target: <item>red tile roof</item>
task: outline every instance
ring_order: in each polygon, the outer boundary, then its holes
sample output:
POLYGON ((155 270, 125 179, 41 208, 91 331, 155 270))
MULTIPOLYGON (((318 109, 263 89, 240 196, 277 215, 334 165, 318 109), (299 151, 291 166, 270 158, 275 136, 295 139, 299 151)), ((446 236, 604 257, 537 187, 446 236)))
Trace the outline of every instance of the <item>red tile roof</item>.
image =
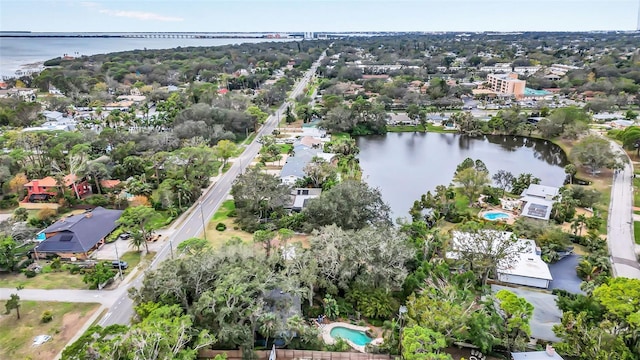
POLYGON ((117 180, 102 180, 100 181, 100 185, 104 188, 113 188, 121 183, 121 181, 116 179, 117 180))
POLYGON ((42 179, 35 179, 25 184, 24 183, 24 187, 28 187, 35 186, 34 182, 38 182, 37 183, 38 186, 47 187, 53 187, 57 186, 57 180, 52 177, 49 176, 42 179))

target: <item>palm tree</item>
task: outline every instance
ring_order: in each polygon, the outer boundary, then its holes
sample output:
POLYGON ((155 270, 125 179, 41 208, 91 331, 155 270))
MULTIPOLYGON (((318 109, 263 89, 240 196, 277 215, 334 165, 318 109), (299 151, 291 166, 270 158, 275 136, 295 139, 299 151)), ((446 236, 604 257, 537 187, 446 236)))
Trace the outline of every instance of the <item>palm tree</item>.
POLYGON ((587 222, 587 217, 583 214, 579 214, 573 221, 571 225, 571 229, 573 230, 575 236, 576 235, 581 236, 582 231, 587 222))
POLYGON ((145 247, 146 252, 149 253, 148 243, 144 237, 141 232, 134 232, 130 238, 130 242, 129 246, 132 247, 136 247, 137 251, 139 252, 142 245, 146 246, 145 247))

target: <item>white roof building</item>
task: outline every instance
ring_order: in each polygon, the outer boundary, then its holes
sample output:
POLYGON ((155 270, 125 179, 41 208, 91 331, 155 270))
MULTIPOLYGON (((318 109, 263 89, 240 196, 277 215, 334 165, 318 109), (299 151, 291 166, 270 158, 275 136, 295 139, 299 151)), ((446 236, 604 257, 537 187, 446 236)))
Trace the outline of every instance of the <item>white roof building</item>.
POLYGON ((564 360, 560 355, 556 353, 555 349, 551 345, 547 345, 545 351, 518 352, 513 352, 511 353, 513 360, 564 360))
POLYGON ((560 188, 536 184, 531 184, 521 195, 521 200, 523 203, 521 215, 527 217, 543 220, 549 220, 553 205, 557 201, 557 197, 559 194, 559 189, 560 188))
POLYGON ((514 234, 510 232, 493 230, 480 230, 483 232, 482 236, 489 235, 494 241, 488 245, 486 238, 473 239, 474 234, 466 232, 454 231, 452 239, 452 251, 446 254, 447 258, 458 259, 460 251, 472 251, 477 253, 489 251, 495 252, 500 248, 504 248, 504 242, 512 242, 510 253, 516 253, 497 267, 497 276, 499 281, 512 284, 541 288, 548 288, 549 284, 553 279, 548 266, 540 257, 540 252, 537 247, 535 241, 526 239, 518 239, 514 241, 514 234))

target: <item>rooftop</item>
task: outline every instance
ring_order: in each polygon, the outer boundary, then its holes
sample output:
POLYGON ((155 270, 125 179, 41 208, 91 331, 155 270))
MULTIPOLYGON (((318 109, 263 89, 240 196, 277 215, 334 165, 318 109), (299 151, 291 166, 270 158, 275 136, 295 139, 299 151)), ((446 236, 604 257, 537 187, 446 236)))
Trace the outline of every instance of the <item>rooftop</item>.
POLYGON ((100 207, 98 207, 90 211, 80 214, 67 217, 59 220, 44 230, 42 231, 47 235, 47 239, 43 241, 37 246, 36 251, 41 252, 56 253, 56 252, 79 253, 85 253, 92 249, 98 242, 109 234, 118 226, 116 223, 124 211, 118 210, 111 210, 100 207))
POLYGON ((537 248, 534 240, 522 239, 515 239, 514 234, 510 232, 493 230, 481 230, 483 236, 492 237, 494 241, 490 244, 485 240, 481 238, 473 239, 476 234, 466 232, 454 231, 452 241, 452 251, 446 253, 446 257, 455 259, 459 257, 458 251, 472 251, 477 253, 490 251, 495 252, 499 249, 504 242, 512 242, 511 249, 518 254, 498 266, 498 272, 502 273, 539 279, 552 280, 551 274, 547 264, 543 261, 537 253, 537 248))
POLYGON ((511 353, 513 360, 563 360, 563 358, 554 351, 550 354, 545 351, 533 351, 531 352, 515 352, 511 353))

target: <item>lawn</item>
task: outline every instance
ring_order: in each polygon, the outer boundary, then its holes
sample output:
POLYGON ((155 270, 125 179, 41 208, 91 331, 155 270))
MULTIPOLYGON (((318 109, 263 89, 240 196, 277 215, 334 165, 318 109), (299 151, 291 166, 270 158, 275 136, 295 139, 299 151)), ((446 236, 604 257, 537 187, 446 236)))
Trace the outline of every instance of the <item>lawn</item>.
POLYGON ((173 220, 173 217, 169 215, 170 214, 166 211, 159 211, 156 216, 149 221, 149 228, 158 229, 170 224, 173 220))
POLYGON ((253 132, 240 144, 245 145, 247 145, 251 143, 255 138, 257 133, 253 132))
POLYGON ((633 226, 635 242, 636 244, 640 244, 640 222, 636 221, 634 221, 634 226, 633 226))
POLYGON ((288 154, 291 149, 293 149, 293 145, 291 144, 279 144, 275 146, 278 146, 280 149, 280 154, 288 154))
MULTIPOLYGON (((36 289, 88 289, 88 286, 82 281, 83 275, 81 274, 71 274, 66 270, 62 270, 57 272, 52 271, 38 274, 34 277, 28 279, 23 273, 0 274, 0 287, 7 288, 15 288, 21 285, 25 288, 36 289)), ((44 267, 43 271, 47 271, 48 267, 44 267)))
POLYGON ((219 248, 233 238, 238 238, 244 243, 253 243, 253 235, 247 232, 240 230, 235 223, 233 218, 224 218, 226 219, 216 220, 212 219, 207 225, 206 234, 206 238, 213 248, 219 248), (226 229, 223 231, 219 231, 215 228, 218 223, 222 223, 226 225, 226 229), (234 229, 235 226, 238 229, 234 229))
POLYGON ((338 139, 344 138, 349 139, 347 138, 351 138, 350 134, 343 132, 339 133, 332 133, 331 136, 331 141, 334 141, 338 139))
POLYGON ((228 215, 234 211, 235 211, 235 204, 234 200, 225 200, 217 211, 212 218, 211 221, 219 221, 227 219, 230 216, 228 215))
POLYGON ((144 261, 148 263, 152 260, 156 253, 152 252, 147 253, 143 258, 142 254, 143 252, 131 251, 127 252, 120 257, 120 260, 127 262, 128 266, 127 272, 136 267, 140 262, 144 261))
POLYGON ((30 301, 21 301, 20 313, 22 318, 18 320, 14 310, 8 315, 0 315, 0 359, 53 359, 64 347, 67 343, 79 330, 94 312, 99 308, 99 304, 84 303, 41 302, 30 301), (36 347, 32 346, 33 338, 39 335, 49 335, 53 338, 46 343, 36 347), (48 323, 42 323, 40 319, 43 312, 49 310, 54 318, 48 323))

